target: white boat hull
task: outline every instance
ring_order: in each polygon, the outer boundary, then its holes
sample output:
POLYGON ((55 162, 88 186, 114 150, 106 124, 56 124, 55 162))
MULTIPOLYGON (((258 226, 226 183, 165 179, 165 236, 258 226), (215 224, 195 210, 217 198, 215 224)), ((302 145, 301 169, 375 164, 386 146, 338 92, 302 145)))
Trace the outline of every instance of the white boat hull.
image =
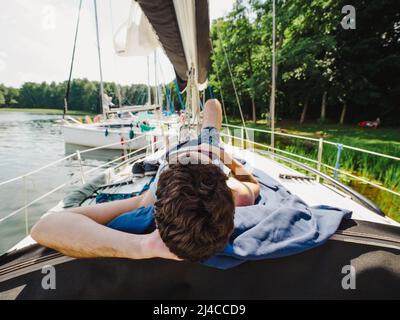
POLYGON ((75 125, 64 125, 62 128, 65 143, 91 147, 96 147, 113 144, 113 145, 107 148, 121 150, 125 148, 130 149, 138 149, 144 147, 150 143, 151 136, 135 132, 134 138, 139 137, 133 141, 126 142, 126 141, 130 140, 129 135, 130 130, 126 128, 116 129, 108 129, 108 135, 105 134, 105 129, 93 126, 75 125), (121 141, 121 137, 125 141, 124 145, 121 141))

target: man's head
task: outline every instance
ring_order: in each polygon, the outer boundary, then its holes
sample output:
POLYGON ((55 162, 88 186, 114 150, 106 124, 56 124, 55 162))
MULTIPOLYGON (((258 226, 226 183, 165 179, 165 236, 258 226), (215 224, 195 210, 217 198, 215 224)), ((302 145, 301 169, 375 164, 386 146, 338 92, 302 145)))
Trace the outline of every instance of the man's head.
POLYGON ((179 163, 172 165, 160 175, 156 192, 157 198, 155 205, 155 218, 160 235, 169 250, 180 258, 191 261, 202 261, 208 259, 224 248, 233 232, 234 202, 231 190, 226 183, 227 177, 219 167, 213 164, 183 164, 179 163))

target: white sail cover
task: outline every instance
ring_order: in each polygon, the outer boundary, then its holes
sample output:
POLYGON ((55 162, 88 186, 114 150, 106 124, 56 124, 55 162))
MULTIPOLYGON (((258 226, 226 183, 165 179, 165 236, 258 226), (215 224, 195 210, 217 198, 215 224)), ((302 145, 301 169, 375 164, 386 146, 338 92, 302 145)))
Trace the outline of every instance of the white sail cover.
POLYGON ((143 13, 140 7, 136 1, 132 0, 128 18, 117 30, 114 36, 114 51, 120 56, 147 56, 159 46, 159 41, 154 31, 147 18, 143 13))
MULTIPOLYGON (((195 5, 195 0, 173 0, 175 10, 183 47, 187 64, 187 70, 190 70, 192 66, 197 72, 198 68, 197 45, 196 16, 195 5)), ((194 79, 195 80, 195 84, 198 88, 200 90, 204 89, 207 85, 207 80, 203 83, 198 83, 198 79, 197 74, 194 79)))

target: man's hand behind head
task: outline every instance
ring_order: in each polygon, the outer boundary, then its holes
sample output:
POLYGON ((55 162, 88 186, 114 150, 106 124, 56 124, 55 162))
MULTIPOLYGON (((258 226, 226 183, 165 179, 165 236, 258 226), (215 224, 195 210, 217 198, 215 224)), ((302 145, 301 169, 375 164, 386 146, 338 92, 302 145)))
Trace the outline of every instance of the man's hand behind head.
POLYGON ((143 254, 148 258, 155 258, 157 257, 161 258, 181 261, 182 259, 178 258, 175 254, 171 253, 161 238, 158 229, 155 230, 155 231, 148 235, 144 236, 142 246, 143 250, 143 254))

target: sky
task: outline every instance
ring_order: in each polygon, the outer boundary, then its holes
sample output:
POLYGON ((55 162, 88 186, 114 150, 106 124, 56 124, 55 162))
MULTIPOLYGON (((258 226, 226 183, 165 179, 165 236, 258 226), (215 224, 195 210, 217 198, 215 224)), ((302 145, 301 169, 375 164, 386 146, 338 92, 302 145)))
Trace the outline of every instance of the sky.
MULTIPOLYGON (((60 82, 68 79, 77 15, 80 0, 0 0, 0 82, 8 86, 20 87, 26 81, 40 82, 44 81, 48 82, 53 81, 60 82)), ((115 55, 112 43, 113 31, 127 20, 131 0, 97 0, 101 52, 104 81, 114 81, 122 84, 139 83, 147 83, 147 57, 119 57, 115 55)), ((92 0, 83 0, 81 16, 73 74, 73 78, 87 78, 91 80, 100 80, 99 72, 95 26, 94 7, 92 0)), ((233 0, 209 0, 211 20, 225 15, 232 7, 233 0)), ((161 67, 158 71, 159 81, 168 82, 174 78, 173 68, 160 48, 157 53, 161 67)), ((150 82, 154 84, 154 64, 150 63, 150 82)))

